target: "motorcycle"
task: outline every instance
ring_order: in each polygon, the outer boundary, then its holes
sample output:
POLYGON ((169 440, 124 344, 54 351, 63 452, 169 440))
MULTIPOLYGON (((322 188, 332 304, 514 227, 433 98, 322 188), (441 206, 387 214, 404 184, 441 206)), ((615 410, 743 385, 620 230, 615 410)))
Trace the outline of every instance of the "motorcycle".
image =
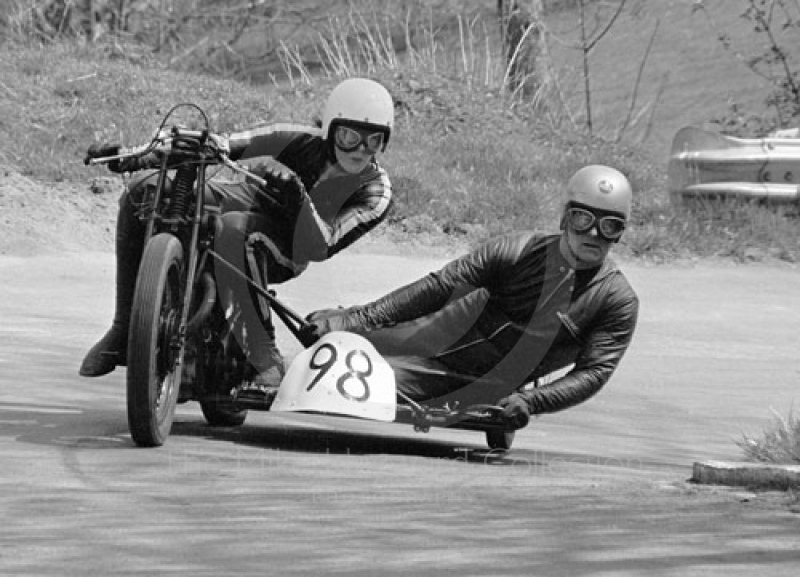
POLYGON ((91 147, 85 161, 88 166, 123 162, 137 170, 141 159, 157 160, 157 183, 148 204, 144 250, 136 281, 128 339, 126 384, 127 418, 132 439, 139 447, 161 447, 170 434, 177 404, 196 400, 209 426, 242 426, 249 410, 313 412, 411 424, 418 431, 427 432, 433 425, 485 431, 490 449, 509 450, 515 434, 500 418, 500 408, 487 405, 459 408, 422 406, 398 392, 391 367, 364 337, 347 333, 332 333, 317 340, 305 318, 281 302, 267 284, 256 243, 247 247, 247 271, 236 267, 214 249, 214 240, 220 229, 219 208, 207 202, 204 193, 210 167, 226 167, 266 188, 269 184, 231 159, 221 137, 211 131, 206 114, 194 104, 180 104, 168 112, 150 143, 129 149, 103 145, 91 147), (275 314, 306 349, 293 360, 275 398, 266 404, 238 398, 234 390, 246 379, 247 353, 234 335, 233 326, 238 314, 234 299, 233 310, 225 310, 215 274, 216 267, 224 267, 257 292, 260 306, 275 314), (166 128, 171 115, 181 106, 199 111, 201 129, 174 124, 166 128))

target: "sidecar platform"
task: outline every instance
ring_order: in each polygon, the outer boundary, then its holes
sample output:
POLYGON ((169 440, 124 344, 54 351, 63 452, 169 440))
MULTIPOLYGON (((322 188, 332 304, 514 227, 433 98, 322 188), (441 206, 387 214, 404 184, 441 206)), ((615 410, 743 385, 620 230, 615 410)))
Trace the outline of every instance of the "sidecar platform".
MULTIPOLYGON (((411 425, 420 432, 426 432, 432 427, 452 428, 479 431, 497 430, 508 431, 508 426, 500 416, 500 407, 489 405, 475 405, 462 410, 457 410, 440 407, 431 408, 398 403, 394 422, 411 425)), ((264 402, 247 399, 236 399, 232 397, 217 396, 206 399, 205 402, 214 403, 230 411, 256 410, 266 412, 270 411, 277 391, 268 397, 264 402)), ((338 413, 327 413, 323 411, 302 411, 309 413, 336 415, 338 413)))
MULTIPOLYGON (((364 337, 348 332, 333 332, 325 335, 317 343, 295 356, 279 388, 262 400, 225 394, 201 400, 201 405, 207 417, 221 424, 243 420, 247 410, 282 412, 292 412, 349 417, 379 422, 409 424, 418 432, 427 432, 433 427, 471 430, 485 432, 488 446, 493 450, 509 450, 515 433, 501 416, 502 411, 500 407, 464 397, 460 399, 442 398, 435 401, 415 401, 396 387, 395 371, 403 365, 396 358, 392 365, 384 359, 364 337)), ((431 379, 441 376, 436 370, 416 367, 418 376, 430 372, 431 379)), ((463 378, 467 385, 474 380, 466 374, 463 378)), ((502 384, 498 383, 492 390, 501 391, 502 384)), ((448 378, 460 378, 456 375, 448 373, 448 378)))
POLYGON ((413 425, 415 431, 428 432, 431 427, 437 427, 459 429, 485 432, 488 446, 493 450, 510 450, 516 432, 509 428, 507 423, 500 417, 501 408, 493 405, 474 405, 462 410, 454 410, 446 408, 425 408, 407 404, 398 404, 395 422, 413 425))
MULTIPOLYGON (((500 416, 500 407, 489 405, 473 405, 461 411, 444 407, 422 407, 418 405, 398 402, 393 422, 412 426, 415 431, 426 433, 432 428, 448 428, 484 432, 488 446, 493 450, 510 450, 516 432, 509 429, 507 424, 500 416)), ((205 399, 203 404, 207 407, 211 404, 225 413, 232 414, 242 413, 248 410, 267 412, 271 410, 275 395, 274 393, 264 402, 259 402, 248 399, 235 399, 231 397, 217 396, 205 399)), ((321 411, 301 411, 310 414, 318 414, 351 418, 351 416, 321 411)))

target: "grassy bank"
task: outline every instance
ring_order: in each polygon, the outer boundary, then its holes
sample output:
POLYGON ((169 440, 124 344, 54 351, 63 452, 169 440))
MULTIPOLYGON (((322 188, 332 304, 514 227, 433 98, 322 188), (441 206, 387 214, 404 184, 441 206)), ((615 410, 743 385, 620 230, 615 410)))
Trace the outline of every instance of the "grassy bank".
MULTIPOLYGON (((523 228, 554 230, 558 222, 562 185, 573 171, 588 163, 607 163, 627 173, 636 191, 633 224, 617 250, 626 256, 660 261, 688 257, 723 257, 742 261, 777 259, 794 262, 800 257, 800 232, 794 219, 779 210, 729 205, 694 207, 690 210, 671 205, 666 190, 665 160, 621 144, 589 138, 561 127, 556 131, 527 107, 512 103, 498 88, 470 85, 469 78, 441 74, 416 62, 413 66, 399 63, 366 72, 387 84, 398 104, 397 129, 383 161, 393 179, 397 202, 390 226, 405 232, 448 235, 470 242, 504 231, 523 228)), ((309 122, 318 113, 328 91, 337 81, 336 77, 314 78, 309 82, 279 82, 258 86, 171 70, 144 48, 111 42, 95 44, 63 41, 44 46, 20 43, 0 45, 0 128, 5 136, 0 143, 0 161, 29 177, 48 181, 87 182, 103 172, 82 166, 81 158, 88 145, 99 140, 132 144, 145 142, 170 107, 179 102, 194 102, 208 113, 215 130, 223 132, 275 121, 309 122)))

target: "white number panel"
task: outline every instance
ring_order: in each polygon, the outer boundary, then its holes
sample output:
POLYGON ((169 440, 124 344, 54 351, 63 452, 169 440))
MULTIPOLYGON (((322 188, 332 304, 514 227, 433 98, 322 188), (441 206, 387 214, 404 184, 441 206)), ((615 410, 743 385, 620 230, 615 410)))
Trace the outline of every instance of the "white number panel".
POLYGON ((345 332, 333 332, 326 335, 315 344, 298 355, 292 362, 271 408, 272 411, 309 411, 352 416, 381 421, 394 421, 396 409, 396 393, 394 373, 389 365, 367 340, 358 335, 345 332))

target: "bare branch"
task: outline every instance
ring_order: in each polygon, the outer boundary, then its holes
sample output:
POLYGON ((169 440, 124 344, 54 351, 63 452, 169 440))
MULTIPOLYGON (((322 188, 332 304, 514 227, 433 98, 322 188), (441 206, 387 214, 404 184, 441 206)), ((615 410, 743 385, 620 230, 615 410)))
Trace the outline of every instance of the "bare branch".
POLYGON ((642 59, 639 65, 628 110, 625 118, 618 130, 615 140, 619 140, 629 124, 636 105, 643 72, 653 46, 656 35, 660 26, 661 20, 657 20, 642 59))
POLYGON ((618 6, 616 11, 606 25, 594 38, 588 45, 584 48, 586 52, 590 52, 599 41, 606 35, 617 19, 621 13, 625 5, 627 0, 621 0, 618 6))

